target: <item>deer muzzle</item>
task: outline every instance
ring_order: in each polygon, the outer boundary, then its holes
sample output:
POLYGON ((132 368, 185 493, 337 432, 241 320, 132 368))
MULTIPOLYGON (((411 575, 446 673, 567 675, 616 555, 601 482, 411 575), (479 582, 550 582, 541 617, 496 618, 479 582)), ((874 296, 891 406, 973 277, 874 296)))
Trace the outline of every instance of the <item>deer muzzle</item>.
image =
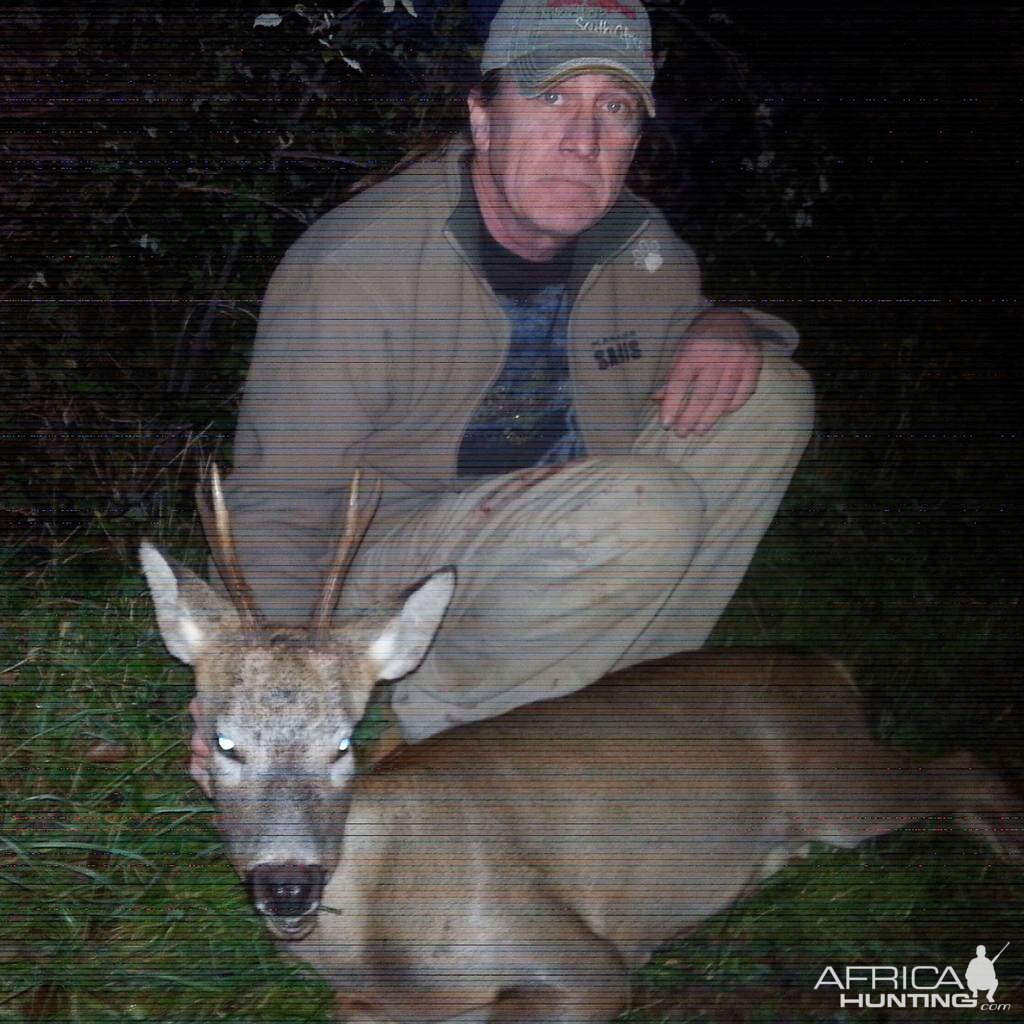
POLYGON ((327 874, 321 866, 289 862, 258 865, 247 874, 246 879, 255 909, 263 915, 270 930, 280 938, 294 941, 305 936, 313 928, 327 874))

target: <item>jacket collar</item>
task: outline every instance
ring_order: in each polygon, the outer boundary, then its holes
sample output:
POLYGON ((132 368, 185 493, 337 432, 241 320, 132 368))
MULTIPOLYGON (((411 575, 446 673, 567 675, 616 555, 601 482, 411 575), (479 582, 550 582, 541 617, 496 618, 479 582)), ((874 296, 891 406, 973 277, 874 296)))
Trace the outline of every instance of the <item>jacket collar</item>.
MULTIPOLYGON (((574 261, 570 282, 572 291, 578 293, 592 268, 608 262, 650 222, 651 214, 649 205, 633 193, 624 189, 613 207, 601 220, 579 236, 576 241, 574 261)), ((447 231, 474 268, 481 273, 480 238, 484 230, 470 175, 471 144, 464 135, 450 143, 445 157, 447 185, 452 211, 447 221, 447 231)))

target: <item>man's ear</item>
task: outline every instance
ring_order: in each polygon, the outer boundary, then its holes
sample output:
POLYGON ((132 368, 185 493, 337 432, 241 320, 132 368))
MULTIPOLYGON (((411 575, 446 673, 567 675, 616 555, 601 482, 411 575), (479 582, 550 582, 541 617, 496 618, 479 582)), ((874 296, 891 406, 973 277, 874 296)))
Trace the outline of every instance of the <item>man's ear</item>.
POLYGON ((370 642, 367 653, 377 680, 394 680, 406 675, 418 667, 425 656, 439 628, 455 589, 456 575, 454 568, 447 567, 434 573, 409 590, 398 612, 370 642))
POLYGON ((239 615, 230 602, 216 594, 210 586, 185 567, 170 562, 149 541, 143 541, 139 550, 141 564, 148 583, 163 641, 172 655, 187 664, 192 665, 195 659, 219 632, 241 627, 239 615))
POLYGON ((489 109, 483 102, 478 92, 474 90, 468 95, 467 102, 469 110, 469 119, 474 148, 475 152, 484 153, 489 152, 491 119, 489 109))

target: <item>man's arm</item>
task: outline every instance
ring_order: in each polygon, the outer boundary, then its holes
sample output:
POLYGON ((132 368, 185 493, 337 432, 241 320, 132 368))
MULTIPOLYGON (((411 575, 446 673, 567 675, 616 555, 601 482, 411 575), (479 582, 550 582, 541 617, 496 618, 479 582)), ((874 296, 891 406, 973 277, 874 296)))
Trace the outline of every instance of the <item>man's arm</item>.
POLYGON ((338 267, 304 258, 290 254, 275 273, 265 297, 235 437, 232 474, 225 489, 240 559, 260 606, 272 621, 302 625, 315 600, 329 547, 344 507, 352 474, 361 462, 361 444, 374 429, 387 393, 386 321, 378 307, 338 267))

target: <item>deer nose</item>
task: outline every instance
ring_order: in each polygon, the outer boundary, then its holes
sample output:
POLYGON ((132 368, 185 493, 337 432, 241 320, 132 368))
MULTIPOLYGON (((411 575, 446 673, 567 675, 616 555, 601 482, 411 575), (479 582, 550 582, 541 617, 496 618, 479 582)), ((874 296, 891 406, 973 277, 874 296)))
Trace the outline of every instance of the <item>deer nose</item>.
POLYGON ((295 918, 308 914, 316 908, 320 899, 324 882, 324 871, 319 865, 307 865, 294 863, 258 865, 250 871, 247 878, 255 907, 262 913, 276 917, 295 918))

